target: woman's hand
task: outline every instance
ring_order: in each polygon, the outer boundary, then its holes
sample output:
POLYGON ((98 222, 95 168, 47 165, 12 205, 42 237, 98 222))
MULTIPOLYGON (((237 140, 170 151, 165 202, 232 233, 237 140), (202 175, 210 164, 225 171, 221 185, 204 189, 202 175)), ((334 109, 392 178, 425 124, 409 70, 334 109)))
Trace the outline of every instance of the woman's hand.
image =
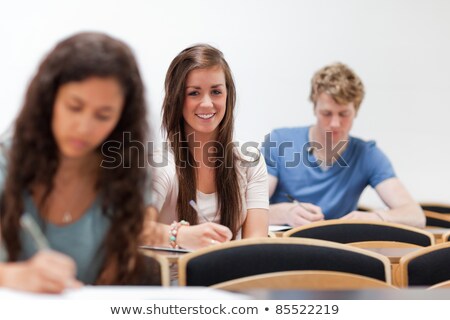
POLYGON ((75 279, 76 269, 76 264, 70 257, 54 251, 46 250, 39 252, 27 261, 22 262, 6 263, 0 266, 0 285, 9 288, 26 291, 44 293, 61 293, 64 289, 80 287, 82 284, 75 279))
POLYGON ((232 237, 232 233, 229 228, 222 225, 215 223, 209 222, 201 224, 192 226, 183 226, 178 229, 177 242, 180 247, 193 250, 212 245, 225 242, 230 241, 232 237))

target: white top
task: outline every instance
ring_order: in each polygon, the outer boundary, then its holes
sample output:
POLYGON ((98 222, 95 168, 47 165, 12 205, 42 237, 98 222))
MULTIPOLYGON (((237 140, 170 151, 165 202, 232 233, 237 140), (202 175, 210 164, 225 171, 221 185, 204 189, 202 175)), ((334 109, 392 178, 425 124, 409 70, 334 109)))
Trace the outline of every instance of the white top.
MULTIPOLYGON (((170 224, 178 219, 176 211, 176 206, 179 187, 173 153, 166 149, 156 151, 153 155, 152 162, 152 189, 153 205, 159 211, 158 221, 165 224, 170 224)), ((265 209, 269 209, 268 181, 267 172, 264 157, 260 156, 258 160, 255 161, 254 157, 243 156, 238 147, 235 148, 241 160, 238 160, 236 164, 242 200, 242 214, 241 219, 242 223, 245 221, 248 209, 260 208, 265 209)), ((196 202, 201 212, 209 220, 207 221, 201 216, 198 217, 198 223, 211 222, 220 223, 220 215, 218 211, 217 197, 216 193, 208 194, 203 193, 197 190, 197 197, 196 202)), ((241 229, 239 229, 236 238, 241 238, 241 229)))

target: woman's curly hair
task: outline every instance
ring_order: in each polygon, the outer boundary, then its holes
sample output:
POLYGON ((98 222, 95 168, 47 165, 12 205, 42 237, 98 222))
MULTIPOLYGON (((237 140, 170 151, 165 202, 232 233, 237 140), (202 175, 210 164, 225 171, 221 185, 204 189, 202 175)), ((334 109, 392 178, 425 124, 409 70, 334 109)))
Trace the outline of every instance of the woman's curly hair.
MULTIPOLYGON (((59 153, 51 127, 55 97, 60 86, 73 81, 82 81, 90 77, 113 77, 119 81, 124 93, 124 107, 118 124, 105 141, 121 141, 119 152, 123 155, 121 164, 113 169, 100 166, 96 189, 101 200, 102 212, 111 220, 111 225, 102 245, 106 259, 96 283, 105 284, 133 284, 142 283, 142 275, 146 270, 144 260, 138 253, 139 238, 144 224, 145 209, 143 193, 147 177, 145 167, 139 166, 145 156, 144 150, 139 151, 131 145, 137 141, 142 142, 147 138, 146 104, 144 96, 144 87, 136 61, 129 47, 121 41, 100 33, 79 33, 60 42, 46 57, 40 65, 27 90, 24 104, 16 121, 12 142, 8 155, 8 171, 1 203, 1 233, 7 248, 10 261, 16 261, 22 249, 19 237, 20 226, 19 221, 24 208, 22 194, 38 184, 45 185, 45 199, 53 189, 52 181, 59 165, 59 153), (124 133, 130 134, 132 139, 123 139, 124 133)), ((100 145, 97 151, 104 158, 108 155, 102 154, 100 145)))

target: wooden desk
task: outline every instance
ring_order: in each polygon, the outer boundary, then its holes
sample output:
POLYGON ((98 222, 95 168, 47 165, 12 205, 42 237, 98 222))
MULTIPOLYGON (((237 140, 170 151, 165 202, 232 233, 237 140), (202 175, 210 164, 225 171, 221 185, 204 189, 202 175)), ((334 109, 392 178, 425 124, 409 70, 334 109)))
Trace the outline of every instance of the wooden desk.
POLYGON ((0 288, 0 300, 9 299, 13 300, 18 299, 50 299, 69 300, 73 299, 92 300, 184 300, 221 300, 248 299, 249 297, 243 294, 224 291, 206 287, 173 287, 167 288, 155 286, 85 286, 78 289, 70 289, 66 290, 61 294, 40 294, 18 291, 4 288, 0 288))
POLYGON ((8 289, 0 288, 0 300, 30 299, 65 300, 75 299, 90 300, 196 300, 239 300, 243 299, 282 300, 450 300, 450 288, 437 289, 433 290, 425 290, 425 288, 391 289, 363 290, 353 290, 349 291, 343 290, 335 291, 305 290, 291 290, 285 291, 263 290, 252 290, 242 293, 235 293, 204 287, 184 287, 168 288, 141 286, 87 286, 79 289, 66 290, 63 294, 58 295, 50 294, 40 294, 17 291, 8 289))
POLYGON ((187 253, 188 252, 177 252, 167 251, 161 250, 151 249, 151 247, 141 247, 140 250, 151 252, 153 254, 155 254, 163 257, 167 259, 169 263, 173 264, 177 264, 180 257, 187 253))
POLYGON ((267 290, 249 291, 245 293, 251 296, 255 299, 268 300, 446 300, 450 299, 450 289, 445 289, 425 290, 425 288, 416 288, 412 289, 388 289, 366 290, 342 291, 322 291, 318 290, 312 291, 302 291, 298 290, 286 291, 275 291, 267 290))
POLYGON ((178 259, 186 253, 177 253, 171 252, 151 250, 156 254, 162 256, 167 259, 169 263, 177 264, 178 263, 178 259))
POLYGON ((421 247, 399 248, 385 248, 379 247, 381 248, 362 248, 365 250, 371 251, 385 256, 390 259, 391 264, 398 264, 401 258, 405 255, 423 248, 421 247))
POLYGON ((425 230, 428 232, 432 233, 434 236, 437 244, 442 242, 442 237, 446 232, 450 231, 450 228, 426 228, 425 230))
POLYGON ((269 234, 272 234, 276 236, 274 237, 282 237, 282 234, 287 231, 291 229, 292 229, 292 227, 285 225, 269 225, 269 234))
POLYGON ((391 264, 392 284, 395 286, 400 286, 400 281, 399 262, 402 257, 410 253, 418 250, 424 247, 402 247, 397 248, 393 247, 372 247, 370 248, 362 248, 362 249, 377 253, 385 256, 389 259, 391 264))

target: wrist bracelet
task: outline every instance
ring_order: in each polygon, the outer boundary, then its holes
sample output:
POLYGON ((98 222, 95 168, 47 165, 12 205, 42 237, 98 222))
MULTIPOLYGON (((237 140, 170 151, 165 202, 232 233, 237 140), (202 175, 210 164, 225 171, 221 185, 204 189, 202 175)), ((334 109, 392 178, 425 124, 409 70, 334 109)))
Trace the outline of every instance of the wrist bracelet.
POLYGON ((180 227, 184 226, 188 226, 190 225, 189 222, 185 221, 186 220, 182 220, 179 222, 175 221, 174 220, 170 226, 169 235, 169 243, 171 247, 175 249, 179 249, 180 248, 177 242, 178 231, 180 227))

